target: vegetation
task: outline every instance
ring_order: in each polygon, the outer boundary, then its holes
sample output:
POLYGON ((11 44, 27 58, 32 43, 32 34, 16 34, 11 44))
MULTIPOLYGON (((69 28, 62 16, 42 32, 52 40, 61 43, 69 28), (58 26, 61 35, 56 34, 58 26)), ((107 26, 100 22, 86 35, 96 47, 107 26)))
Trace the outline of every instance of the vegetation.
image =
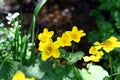
POLYGON ((91 15, 92 15, 96 16, 97 24, 98 28, 95 30, 89 33, 89 34, 83 30, 78 28, 78 26, 72 26, 71 30, 67 30, 62 33, 61 36, 56 36, 56 39, 54 36, 55 31, 49 29, 45 27, 42 32, 39 33, 35 32, 35 27, 36 17, 44 4, 45 4, 47 0, 41 0, 34 10, 32 19, 28 33, 24 34, 22 30, 23 25, 22 24, 22 18, 21 20, 22 13, 8 13, 8 14, 5 19, 0 21, 0 75, 0 80, 119 80, 120 78, 120 63, 119 65, 120 59, 120 49, 119 51, 120 45, 120 40, 119 31, 120 27, 119 22, 120 22, 119 7, 120 7, 119 0, 114 1, 112 0, 98 0, 95 2, 99 2, 99 6, 95 9, 91 11, 91 15), (85 43, 89 43, 91 47, 87 50, 89 54, 85 54, 87 53, 81 50, 83 49, 75 49, 76 45, 80 44, 83 37, 88 37, 89 42, 85 43), (86 64, 85 67, 80 68, 76 66, 77 61, 81 61, 86 64), (35 39, 39 39, 39 43, 37 45, 35 39), (8 25, 4 24, 4 20, 5 22, 6 20, 8 25), (34 51, 36 50, 36 45, 38 46, 37 48, 38 52, 34 51), (109 16, 105 15, 108 12, 109 16), (34 36, 37 35, 37 38, 34 36), (105 4, 109 4, 109 6, 107 5, 105 4), (7 26, 9 25, 10 27, 7 26), (70 50, 67 49, 69 48, 70 50))

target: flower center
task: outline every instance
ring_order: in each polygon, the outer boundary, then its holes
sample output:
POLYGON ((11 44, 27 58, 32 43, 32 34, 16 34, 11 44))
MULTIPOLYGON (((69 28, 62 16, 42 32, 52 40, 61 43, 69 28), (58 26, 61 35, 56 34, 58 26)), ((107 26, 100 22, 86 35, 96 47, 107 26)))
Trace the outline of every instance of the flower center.
POLYGON ((52 53, 53 49, 52 46, 48 45, 50 46, 47 46, 45 51, 49 54, 52 53))
POLYGON ((103 45, 101 46, 107 47, 111 47, 112 45, 112 44, 109 40, 101 43, 103 45))
POLYGON ((72 35, 73 40, 74 39, 78 38, 77 37, 77 36, 74 32, 72 35))

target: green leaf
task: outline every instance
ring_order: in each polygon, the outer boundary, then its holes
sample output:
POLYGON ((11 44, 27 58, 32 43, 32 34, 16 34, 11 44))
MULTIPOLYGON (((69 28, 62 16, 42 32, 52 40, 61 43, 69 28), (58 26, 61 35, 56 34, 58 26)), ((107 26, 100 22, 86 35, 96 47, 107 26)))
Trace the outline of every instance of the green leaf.
POLYGON ((36 16, 40 10, 43 5, 44 5, 47 0, 41 0, 39 4, 37 6, 34 11, 34 15, 36 16))
POLYGON ((117 72, 120 73, 120 66, 117 68, 117 72))
POLYGON ((113 33, 114 31, 114 30, 111 23, 106 21, 99 21, 98 19, 97 25, 98 23, 98 27, 100 31, 100 32, 113 33))
POLYGON ((84 68, 81 70, 80 71, 81 76, 83 80, 104 80, 102 79, 106 76, 108 76, 108 72, 101 67, 101 66, 90 64, 88 64, 87 67, 87 69, 84 68))
POLYGON ((120 80, 120 74, 115 76, 115 80, 120 80))
POLYGON ((40 79, 44 76, 45 72, 42 72, 39 67, 39 63, 35 63, 37 64, 29 66, 21 65, 22 72, 23 71, 27 77, 33 77, 37 79, 40 79))
POLYGON ((74 68, 70 65, 63 65, 65 66, 61 66, 53 68, 51 71, 47 72, 41 80, 77 80, 74 70, 74 68))
POLYGON ((43 5, 44 5, 47 0, 41 0, 40 2, 36 7, 33 14, 32 21, 30 25, 30 28, 28 34, 33 36, 31 36, 32 38, 32 45, 31 50, 32 48, 31 52, 32 54, 30 59, 32 60, 30 61, 34 63, 34 35, 35 31, 34 33, 35 25, 36 17, 38 14, 38 13, 43 5))
POLYGON ((66 60, 68 60, 67 63, 69 64, 73 64, 77 62, 79 60, 81 60, 84 55, 85 54, 81 51, 76 51, 78 52, 73 53, 75 54, 69 53, 68 59, 66 60))
POLYGON ((59 48, 60 54, 61 59, 62 58, 65 58, 66 59, 69 55, 65 49, 61 48, 59 48))
POLYGON ((120 80, 120 65, 117 69, 117 74, 116 72, 115 80, 120 80))
POLYGON ((37 79, 41 79, 45 74, 45 72, 48 72, 52 69, 53 61, 43 61, 39 59, 36 59, 35 64, 28 66, 25 65, 21 65, 20 69, 24 72, 27 77, 35 77, 37 79))
POLYGON ((1 64, 0 67, 0 80, 4 79, 3 80, 5 79, 6 80, 12 80, 13 75, 15 74, 18 69, 19 63, 15 61, 7 60, 1 64))
POLYGON ((109 76, 105 76, 103 80, 111 80, 111 78, 109 76))
POLYGON ((29 48, 30 48, 32 47, 28 44, 32 44, 30 43, 29 42, 30 35, 26 35, 24 36, 23 36, 22 41, 21 45, 22 43, 21 48, 21 55, 23 58, 23 60, 28 59, 29 59, 31 55, 31 51, 30 53, 29 48))
POLYGON ((53 64, 53 61, 42 61, 41 59, 39 67, 41 70, 41 71, 45 72, 49 72, 52 68, 53 64))

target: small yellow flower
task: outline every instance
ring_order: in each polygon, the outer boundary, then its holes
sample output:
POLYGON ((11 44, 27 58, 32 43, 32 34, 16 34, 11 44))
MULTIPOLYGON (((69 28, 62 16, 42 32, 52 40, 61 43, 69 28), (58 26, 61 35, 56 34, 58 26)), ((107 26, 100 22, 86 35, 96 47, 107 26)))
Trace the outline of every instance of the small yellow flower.
POLYGON ((120 41, 116 40, 118 39, 116 38, 112 36, 112 38, 111 36, 108 40, 101 42, 103 43, 95 42, 96 47, 97 46, 103 48, 103 50, 104 50, 108 53, 114 49, 114 48, 119 47, 120 47, 120 41))
POLYGON ((66 31, 66 33, 70 36, 71 40, 72 40, 78 43, 80 41, 81 37, 86 35, 86 32, 85 34, 83 30, 78 30, 78 29, 75 25, 72 29, 72 31, 66 31))
POLYGON ((103 56, 104 52, 103 54, 103 51, 98 51, 100 50, 95 47, 97 46, 93 46, 89 49, 89 53, 95 55, 99 55, 103 56))
POLYGON ((103 56, 99 55, 92 55, 90 56, 84 56, 83 58, 85 62, 89 62, 90 61, 95 62, 99 62, 101 57, 103 56))
POLYGON ((44 43, 44 45, 39 45, 41 46, 40 50, 42 51, 42 60, 45 61, 52 56, 52 57, 57 58, 60 56, 60 53, 58 49, 58 45, 52 41, 46 41, 48 42, 44 43))
POLYGON ((12 80, 35 80, 35 78, 25 78, 25 76, 23 72, 19 71, 17 71, 17 72, 13 78, 12 80))
POLYGON ((55 33, 52 31, 48 31, 47 27, 46 29, 45 27, 42 34, 41 32, 38 36, 38 39, 42 41, 43 43, 50 39, 53 35, 55 33))
POLYGON ((94 46, 93 46, 89 49, 89 53, 93 55, 89 56, 87 56, 83 57, 84 61, 87 62, 91 61, 94 62, 99 62, 101 57, 102 57, 104 53, 102 52, 104 51, 99 51, 98 47, 94 46))
POLYGON ((89 56, 84 56, 83 58, 85 62, 89 62, 91 60, 89 56))
POLYGON ((63 32, 62 37, 58 37, 56 42, 58 42, 60 46, 64 47, 65 46, 71 46, 71 40, 67 34, 65 32, 64 34, 63 32))

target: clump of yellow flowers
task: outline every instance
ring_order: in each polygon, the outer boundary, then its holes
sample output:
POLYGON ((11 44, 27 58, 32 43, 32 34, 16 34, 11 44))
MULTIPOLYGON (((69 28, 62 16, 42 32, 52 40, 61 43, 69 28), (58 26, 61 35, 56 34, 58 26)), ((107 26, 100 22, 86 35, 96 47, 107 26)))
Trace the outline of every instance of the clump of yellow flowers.
POLYGON ((71 41, 73 41, 77 43, 80 42, 81 38, 82 37, 86 35, 83 30, 77 30, 79 29, 75 26, 73 26, 72 31, 65 31, 62 35, 61 37, 57 37, 57 40, 55 41, 52 40, 52 36, 54 35, 54 31, 48 31, 47 27, 46 29, 45 27, 42 34, 41 32, 38 36, 38 38, 40 41, 38 51, 39 49, 42 53, 42 60, 45 61, 51 57, 58 58, 60 55, 59 49, 60 47, 71 46, 72 45, 71 41))
POLYGON ((118 41, 116 37, 112 36, 110 38, 100 43, 101 42, 96 42, 95 41, 94 46, 91 47, 89 51, 90 54, 93 54, 91 56, 87 56, 83 57, 84 61, 86 62, 90 61, 95 62, 99 62, 99 60, 103 55, 104 54, 102 50, 103 50, 108 53, 114 49, 115 48, 120 47, 120 41, 118 41))
POLYGON ((114 49, 115 48, 120 47, 120 41, 118 41, 116 37, 112 36, 107 40, 102 42, 103 43, 95 42, 94 45, 100 48, 104 48, 102 49, 108 53, 114 49))
POLYGON ((35 80, 35 78, 25 78, 25 76, 23 72, 21 71, 17 71, 17 73, 15 75, 12 80, 35 80))

